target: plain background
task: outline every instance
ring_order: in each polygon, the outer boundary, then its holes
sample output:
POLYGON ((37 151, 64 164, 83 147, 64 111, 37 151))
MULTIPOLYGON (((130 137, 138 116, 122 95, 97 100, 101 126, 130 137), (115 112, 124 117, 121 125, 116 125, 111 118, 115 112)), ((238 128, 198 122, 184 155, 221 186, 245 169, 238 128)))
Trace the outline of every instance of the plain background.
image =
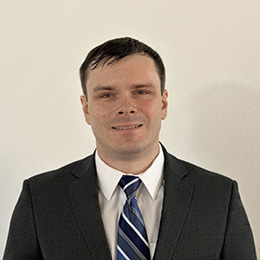
POLYGON ((170 152, 180 158, 225 175, 238 181, 242 198, 253 230, 257 249, 260 253, 260 196, 259 192, 260 176, 260 53, 260 0, 201 0, 197 1, 189 0, 174 1, 170 0, 108 0, 47 0, 43 1, 35 0, 1 0, 0 5, 0 90, 0 172, 1 176, 0 191, 1 208, 0 213, 0 256, 4 248, 11 215, 21 190, 23 180, 38 173, 59 167, 70 162, 84 157, 93 152, 95 145, 90 127, 85 123, 79 99, 81 93, 78 69, 89 50, 108 39, 124 36, 131 36, 147 43, 159 52, 165 63, 167 75, 166 86, 169 92, 169 105, 168 118, 162 123, 161 140, 170 152))

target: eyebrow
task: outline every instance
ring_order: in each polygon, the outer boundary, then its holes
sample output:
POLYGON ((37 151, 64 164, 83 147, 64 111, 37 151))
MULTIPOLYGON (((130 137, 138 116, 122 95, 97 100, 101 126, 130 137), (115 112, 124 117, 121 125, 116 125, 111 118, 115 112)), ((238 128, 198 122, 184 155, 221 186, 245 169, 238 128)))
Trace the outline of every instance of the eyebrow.
MULTIPOLYGON (((93 88, 93 90, 94 93, 97 92, 106 90, 104 91, 110 91, 115 89, 115 87, 111 86, 105 86, 99 85, 93 88)), ((133 85, 133 88, 137 89, 144 88, 155 88, 154 85, 153 85, 149 83, 145 84, 139 84, 133 85)))
POLYGON ((111 86, 96 86, 95 88, 94 86, 93 92, 96 92, 106 90, 112 90, 115 88, 111 86))
POLYGON ((149 84, 140 84, 134 85, 134 88, 138 89, 139 88, 155 88, 154 85, 147 83, 149 84))

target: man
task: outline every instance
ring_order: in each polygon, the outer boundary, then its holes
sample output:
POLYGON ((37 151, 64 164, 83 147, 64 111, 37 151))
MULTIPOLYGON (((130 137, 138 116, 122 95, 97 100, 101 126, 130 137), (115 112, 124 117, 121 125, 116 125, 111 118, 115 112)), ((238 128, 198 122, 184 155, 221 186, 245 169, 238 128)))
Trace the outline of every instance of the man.
POLYGON ((119 38, 104 43, 91 51, 80 68, 80 72, 83 94, 81 101, 86 121, 92 128, 96 141, 96 150, 93 155, 56 170, 33 177, 25 181, 22 193, 13 214, 4 260, 42 259, 46 260, 121 259, 156 259, 160 260, 213 259, 251 260, 256 259, 253 237, 249 223, 238 192, 237 183, 229 178, 213 173, 178 159, 168 153, 159 140, 161 121, 166 118, 168 93, 165 89, 165 72, 163 63, 158 53, 145 44, 130 38, 119 38))

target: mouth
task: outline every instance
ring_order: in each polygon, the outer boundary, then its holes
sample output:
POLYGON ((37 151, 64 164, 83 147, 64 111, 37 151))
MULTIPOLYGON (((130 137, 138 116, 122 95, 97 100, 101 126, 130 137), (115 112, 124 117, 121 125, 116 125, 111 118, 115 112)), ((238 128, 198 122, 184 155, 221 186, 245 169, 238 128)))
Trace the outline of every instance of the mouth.
POLYGON ((123 126, 118 126, 112 127, 112 129, 117 130, 129 130, 138 128, 142 127, 142 124, 135 124, 137 125, 123 126))

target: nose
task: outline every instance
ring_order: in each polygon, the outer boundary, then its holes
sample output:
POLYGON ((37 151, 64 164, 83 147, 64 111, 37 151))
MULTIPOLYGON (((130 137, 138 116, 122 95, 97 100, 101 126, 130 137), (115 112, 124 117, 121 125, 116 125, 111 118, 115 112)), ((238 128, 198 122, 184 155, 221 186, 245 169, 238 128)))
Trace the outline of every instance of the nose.
POLYGON ((117 114, 121 116, 126 115, 128 115, 135 114, 137 111, 136 107, 133 101, 129 98, 122 98, 120 102, 121 102, 120 105, 117 110, 117 114))

